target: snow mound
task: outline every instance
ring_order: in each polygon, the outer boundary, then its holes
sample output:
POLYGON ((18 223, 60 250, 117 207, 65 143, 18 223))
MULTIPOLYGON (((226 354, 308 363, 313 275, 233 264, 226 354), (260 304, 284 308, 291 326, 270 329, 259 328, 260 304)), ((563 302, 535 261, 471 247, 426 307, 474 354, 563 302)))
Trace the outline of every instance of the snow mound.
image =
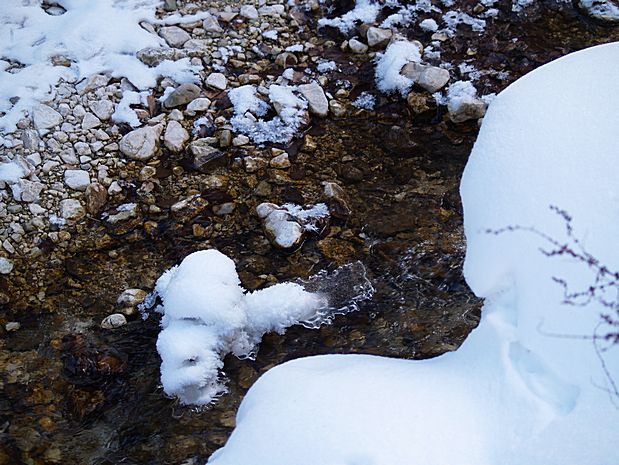
POLYGON ((378 90, 386 94, 398 91, 405 97, 414 83, 413 80, 405 76, 400 73, 403 67, 410 62, 420 62, 421 58, 419 45, 405 40, 400 40, 390 44, 385 51, 379 58, 376 65, 375 76, 378 90))
POLYGON ((461 465, 615 465, 619 438, 616 380, 619 375, 619 348, 591 338, 601 327, 600 313, 609 310, 595 300, 583 308, 563 305, 564 294, 552 276, 563 279, 576 290, 595 281, 586 264, 560 257, 546 257, 538 248, 550 245, 541 235, 519 229, 494 235, 486 230, 513 225, 531 226, 562 242, 566 235, 565 223, 547 208, 557 204, 572 214, 573 233, 586 239, 582 244, 612 270, 619 269, 619 252, 614 241, 619 236, 616 131, 619 126, 619 44, 610 44, 575 53, 540 68, 514 83, 491 103, 461 182, 467 244, 465 275, 475 293, 486 300, 480 324, 459 350, 428 361, 408 361, 357 355, 334 355, 293 360, 270 371, 257 381, 244 399, 237 416, 237 426, 226 446, 211 456, 210 465, 248 465, 256 463, 310 465, 319 463, 393 465, 445 465, 457 463, 461 465))
POLYGON ((166 394, 178 397, 183 404, 205 405, 227 391, 219 371, 223 365, 223 357, 230 352, 241 358, 251 357, 264 334, 273 331, 282 334, 290 325, 303 324, 309 327, 317 327, 328 322, 334 315, 356 310, 355 302, 369 298, 373 291, 361 264, 352 264, 340 268, 330 275, 319 274, 308 280, 291 283, 281 283, 259 291, 247 292, 243 291, 233 260, 215 250, 205 250, 188 255, 180 264, 166 271, 157 281, 155 291, 163 303, 157 310, 164 315, 161 321, 162 329, 157 342, 157 349, 161 357, 161 380, 166 394), (334 281, 347 287, 344 294, 348 302, 342 305, 342 293, 332 293, 330 287, 334 281))
POLYGON ((156 35, 150 33, 140 26, 141 21, 156 23, 155 8, 161 4, 161 0, 59 0, 55 1, 61 8, 44 10, 41 0, 4 0, 0 9, 0 42, 2 46, 0 53, 0 131, 13 132, 16 124, 37 102, 53 100, 55 86, 61 80, 72 82, 100 73, 108 73, 115 77, 126 77, 137 88, 143 90, 155 87, 157 78, 163 76, 171 76, 180 83, 195 80, 195 68, 190 65, 189 60, 163 63, 156 68, 150 68, 136 58, 136 52, 147 47, 165 47, 165 42, 156 35), (53 65, 69 59, 71 66, 53 65))

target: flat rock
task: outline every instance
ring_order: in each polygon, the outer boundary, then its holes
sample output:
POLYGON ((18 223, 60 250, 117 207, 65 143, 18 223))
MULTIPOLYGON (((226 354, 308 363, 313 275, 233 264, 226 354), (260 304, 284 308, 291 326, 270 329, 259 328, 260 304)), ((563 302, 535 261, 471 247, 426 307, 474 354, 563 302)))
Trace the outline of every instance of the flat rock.
POLYGON ((181 47, 191 38, 190 34, 181 28, 177 26, 172 26, 168 27, 164 27, 160 29, 159 34, 168 44, 171 47, 177 48, 181 47))
POLYGON ((90 103, 90 108, 96 117, 104 121, 109 120, 114 112, 114 105, 111 101, 107 100, 98 100, 90 103))
POLYGON ((49 106, 44 104, 38 104, 33 111, 33 121, 34 125, 37 130, 44 130, 52 128, 61 124, 63 120, 62 115, 55 110, 49 106))
POLYGON ((321 86, 315 82, 308 84, 300 85, 298 88, 299 91, 308 102, 310 112, 318 116, 324 117, 328 114, 329 108, 329 103, 321 86))
POLYGON ((90 177, 88 172, 84 170, 69 170, 71 169, 65 171, 64 176, 64 181, 66 185, 72 189, 81 191, 85 191, 91 182, 90 177))
POLYGON ((119 145, 120 150, 127 158, 142 161, 148 160, 156 154, 158 149, 158 141, 163 128, 161 124, 156 126, 149 126, 131 131, 122 138, 119 145))
POLYGON ((126 325, 127 323, 126 317, 120 313, 115 313, 117 314, 112 314, 104 318, 101 323, 101 328, 106 329, 114 329, 126 325))
POLYGON ((164 105, 167 108, 173 108, 184 105, 190 102, 199 97, 201 89, 196 85, 191 83, 187 83, 181 85, 174 90, 165 100, 164 105))

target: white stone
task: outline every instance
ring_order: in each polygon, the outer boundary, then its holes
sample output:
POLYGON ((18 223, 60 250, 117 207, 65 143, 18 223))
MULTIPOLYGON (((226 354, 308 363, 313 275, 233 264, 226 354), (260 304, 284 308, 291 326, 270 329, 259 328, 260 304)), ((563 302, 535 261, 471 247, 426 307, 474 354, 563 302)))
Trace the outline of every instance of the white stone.
POLYGON ((270 166, 277 169, 285 169, 290 167, 291 165, 289 158, 288 153, 284 153, 275 157, 270 160, 270 166))
POLYGON ((82 121, 82 127, 84 130, 88 130, 93 129, 99 127, 101 124, 101 120, 91 113, 86 113, 82 121))
POLYGON ((439 67, 423 65, 415 62, 412 62, 405 65, 401 70, 401 74, 407 77, 424 89, 432 93, 436 92, 445 86, 450 79, 450 75, 448 70, 439 67))
POLYGON ((98 100, 90 103, 90 108, 94 114, 101 120, 109 120, 114 112, 114 105, 111 101, 107 100, 98 100))
POLYGON ((374 27, 370 27, 367 31, 366 36, 369 47, 374 47, 378 45, 382 45, 387 43, 391 38, 393 34, 390 29, 385 29, 374 27))
POLYGON ((101 323, 101 328, 106 329, 112 329, 120 327, 126 325, 127 323, 126 317, 120 313, 115 313, 117 314, 112 314, 104 318, 101 323))
POLYGON ((283 210, 273 210, 263 221, 263 227, 266 234, 270 241, 279 248, 286 249, 291 249, 299 247, 304 239, 304 228, 298 222, 294 220, 290 214, 283 210))
POLYGON ((162 129, 161 125, 149 126, 131 131, 121 139, 119 146, 121 152, 130 159, 144 161, 150 159, 155 155, 158 149, 158 142, 162 129))
POLYGON ((176 121, 170 121, 167 126, 164 136, 164 143, 166 147, 170 150, 174 152, 179 152, 183 150, 190 137, 188 131, 184 129, 180 123, 176 121))
POLYGON ((250 140, 247 136, 241 134, 233 138, 232 143, 233 146, 241 146, 249 144, 250 140))
POLYGON ((4 257, 0 257, 0 274, 9 274, 13 270, 14 266, 11 260, 8 259, 4 257))
POLYGON ((118 304, 126 306, 135 306, 143 302, 147 294, 144 290, 135 288, 124 290, 119 296, 117 300, 118 304))
POLYGON ((81 191, 85 191, 88 186, 91 182, 90 177, 88 172, 84 170, 73 170, 67 169, 64 174, 64 181, 66 185, 72 189, 81 191))
POLYGON ((160 29, 159 34, 168 44, 171 47, 178 48, 183 46, 191 37, 186 31, 177 26, 171 26, 169 27, 164 27, 160 29))
POLYGON ((218 21, 214 16, 210 15, 204 19, 202 24, 203 28, 206 32, 223 32, 223 30, 220 25, 218 21))
POLYGON ((353 37, 348 43, 350 49, 355 53, 359 53, 359 54, 367 52, 368 48, 368 46, 357 39, 353 37))
POLYGON ((243 5, 240 9, 240 15, 246 18, 251 20, 255 20, 259 18, 259 14, 257 9, 252 5, 243 5))
POLYGON ((21 326, 19 322, 16 322, 12 321, 5 324, 5 330, 8 332, 13 332, 19 330, 21 326))
POLYGON ((84 217, 86 213, 84 208, 80 202, 75 199, 65 199, 60 202, 60 214, 62 218, 70 220, 78 220, 84 217))
POLYGON ((227 78, 221 73, 212 73, 207 77, 206 81, 206 85, 212 88, 219 90, 225 90, 227 87, 227 78))
POLYGON ((52 128, 62 123, 63 119, 61 115, 55 110, 47 105, 39 104, 33 111, 33 121, 34 125, 37 130, 44 130, 52 128))
POLYGON ((210 99, 203 97, 195 99, 187 105, 187 111, 192 112, 200 112, 205 111, 209 108, 212 103, 210 99))
POLYGON ((298 88, 299 91, 308 102, 310 112, 323 117, 328 114, 329 104, 323 89, 316 81, 309 84, 300 85, 298 88))

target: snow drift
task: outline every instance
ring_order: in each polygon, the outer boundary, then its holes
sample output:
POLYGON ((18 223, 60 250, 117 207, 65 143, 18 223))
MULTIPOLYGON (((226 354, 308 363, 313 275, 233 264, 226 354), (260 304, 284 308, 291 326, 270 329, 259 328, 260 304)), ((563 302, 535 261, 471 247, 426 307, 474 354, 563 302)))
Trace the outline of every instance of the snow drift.
POLYGON ((563 291, 551 278, 560 276, 576 289, 591 283, 593 278, 584 264, 543 255, 538 248, 549 245, 538 235, 523 230, 490 235, 486 230, 512 225, 531 226, 560 241, 565 240, 564 222, 550 211, 548 205, 557 205, 572 214, 574 231, 589 251, 613 269, 619 269, 619 250, 613 241, 619 236, 617 138, 619 116, 619 44, 610 44, 575 53, 542 67, 513 84, 492 102, 462 179, 467 245, 465 277, 476 294, 486 299, 482 321, 459 350, 428 361, 406 361, 359 355, 310 357, 286 363, 266 373, 247 394, 237 415, 237 427, 226 445, 210 458, 210 465, 309 465, 322 464, 345 465, 511 465, 614 465, 617 461, 616 445, 619 441, 619 418, 612 376, 619 377, 619 348, 598 346, 590 337, 600 330, 600 305, 593 301, 587 308, 562 305, 563 291))
POLYGON ((368 298, 374 290, 365 276, 365 268, 358 262, 341 267, 330 274, 320 273, 301 283, 280 283, 262 290, 246 293, 243 289, 233 261, 217 250, 211 249, 190 254, 180 264, 166 271, 157 281, 155 292, 163 301, 157 310, 164 315, 161 321, 162 329, 157 342, 157 349, 162 359, 161 380, 166 394, 178 397, 183 404, 207 405, 226 391, 225 384, 219 372, 223 366, 223 357, 230 353, 242 358, 252 357, 263 335, 273 331, 282 334, 289 326, 300 323, 312 328, 328 322, 336 314, 345 313, 358 309, 353 303, 368 298), (333 293, 334 282, 344 287, 338 293, 333 293))

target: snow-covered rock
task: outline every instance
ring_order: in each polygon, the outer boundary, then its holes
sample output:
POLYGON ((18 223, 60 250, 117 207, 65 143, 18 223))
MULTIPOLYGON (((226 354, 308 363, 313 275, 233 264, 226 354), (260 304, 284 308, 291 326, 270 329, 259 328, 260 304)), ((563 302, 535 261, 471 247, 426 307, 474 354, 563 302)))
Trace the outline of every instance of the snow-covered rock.
POLYGON ((378 89, 384 93, 400 92, 402 96, 406 96, 413 84, 413 80, 401 74, 402 68, 410 62, 421 62, 421 48, 419 43, 402 40, 397 40, 390 44, 377 62, 375 73, 375 77, 378 89))
MULTIPOLYGON (((616 307, 607 307, 595 299, 586 307, 564 305, 564 291, 552 277, 565 279, 570 289, 586 291, 597 278, 586 262, 544 255, 539 249, 554 250, 552 243, 527 228, 532 227, 561 244, 575 234, 583 246, 613 272, 619 268, 619 250, 614 245, 619 233, 617 211, 617 154, 616 133, 619 122, 619 44, 609 44, 577 52, 535 70, 500 93, 491 104, 463 176, 461 189, 467 240, 465 278, 476 294, 486 299, 481 322, 458 351, 431 360, 411 361, 359 355, 335 355, 297 359, 269 371, 248 391, 239 410, 236 428, 225 447, 212 455, 209 465, 368 463, 376 465, 444 464, 481 465, 562 465, 568 463, 588 465, 614 465, 619 438, 616 382, 619 363, 619 347, 602 336, 614 327, 605 325, 600 314, 616 315, 616 307), (547 208, 555 204, 572 214, 571 230, 547 208), (493 235, 487 230, 509 226, 526 228, 493 235)), ((603 297, 617 300, 615 283, 603 297)))
POLYGON ((477 97, 477 91, 470 81, 457 81, 449 86, 447 97, 447 105, 450 118, 454 123, 459 123, 473 119, 478 119, 484 116, 486 109, 486 103, 481 99, 477 97))
POLYGON ((402 69, 400 73, 413 81, 413 82, 429 92, 434 93, 441 89, 446 85, 450 78, 450 75, 448 70, 439 67, 424 65, 413 62, 405 65, 402 69))

